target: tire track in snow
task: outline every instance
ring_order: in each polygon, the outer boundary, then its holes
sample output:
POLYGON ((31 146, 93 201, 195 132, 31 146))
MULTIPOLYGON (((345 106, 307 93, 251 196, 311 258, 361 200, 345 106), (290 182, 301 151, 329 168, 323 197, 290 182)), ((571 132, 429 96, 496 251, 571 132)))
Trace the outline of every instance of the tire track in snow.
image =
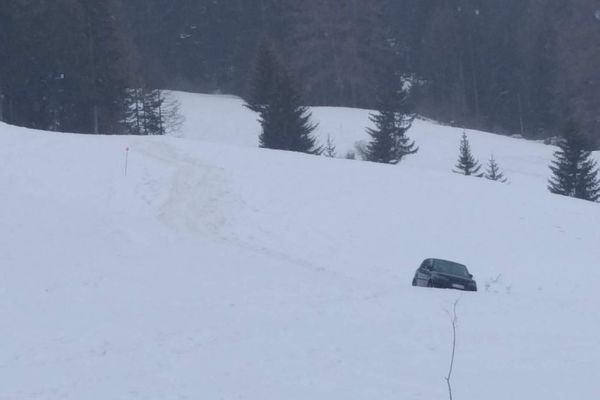
POLYGON ((141 141, 136 145, 136 150, 147 156, 165 162, 174 168, 171 186, 168 191, 166 199, 158 209, 159 220, 177 232, 182 231, 215 239, 229 241, 234 240, 231 229, 227 229, 232 219, 236 206, 240 201, 231 187, 229 176, 222 170, 203 163, 198 159, 180 152, 176 147, 163 141, 141 141))

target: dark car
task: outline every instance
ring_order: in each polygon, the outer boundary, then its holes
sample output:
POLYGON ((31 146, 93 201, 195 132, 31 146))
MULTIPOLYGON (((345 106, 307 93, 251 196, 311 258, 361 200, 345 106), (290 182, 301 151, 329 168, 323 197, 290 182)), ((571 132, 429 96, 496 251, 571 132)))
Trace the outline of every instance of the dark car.
POLYGON ((466 266, 461 264, 450 261, 438 259, 425 259, 417 270, 413 279, 412 285, 415 286, 454 289, 470 291, 477 291, 477 285, 472 274, 470 274, 466 266))

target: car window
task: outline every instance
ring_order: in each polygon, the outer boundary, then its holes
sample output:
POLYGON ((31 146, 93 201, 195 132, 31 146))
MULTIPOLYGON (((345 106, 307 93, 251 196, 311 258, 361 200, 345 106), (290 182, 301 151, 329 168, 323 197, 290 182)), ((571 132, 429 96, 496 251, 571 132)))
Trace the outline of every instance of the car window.
POLYGON ((468 276, 468 271, 465 265, 443 260, 436 260, 434 266, 434 270, 438 272, 446 273, 459 276, 468 276))
POLYGON ((423 261, 420 267, 420 269, 424 270, 427 269, 427 266, 432 264, 431 260, 432 261, 431 259, 427 259, 423 261))

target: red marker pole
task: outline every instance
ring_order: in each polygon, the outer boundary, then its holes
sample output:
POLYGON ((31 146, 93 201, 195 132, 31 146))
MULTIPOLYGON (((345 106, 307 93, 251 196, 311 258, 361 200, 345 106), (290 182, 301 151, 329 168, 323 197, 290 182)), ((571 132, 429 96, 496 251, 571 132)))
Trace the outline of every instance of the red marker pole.
POLYGON ((125 163, 125 176, 127 176, 128 163, 128 159, 129 147, 126 147, 125 152, 126 152, 125 163))

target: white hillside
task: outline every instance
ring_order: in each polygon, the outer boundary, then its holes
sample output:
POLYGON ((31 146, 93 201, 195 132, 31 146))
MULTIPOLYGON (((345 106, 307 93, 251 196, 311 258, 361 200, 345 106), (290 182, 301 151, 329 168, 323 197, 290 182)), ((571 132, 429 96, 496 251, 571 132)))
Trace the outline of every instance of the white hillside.
MULTIPOLYGON (((256 149, 256 118, 234 98, 181 94, 187 121, 181 138, 90 136, 38 132, 0 124, 0 244, 0 316, 0 399, 247 399, 251 400, 308 399, 444 399, 451 342, 447 309, 460 297, 457 354, 453 380, 455 400, 592 399, 600 396, 600 315, 597 311, 600 280, 600 205, 547 194, 545 184, 551 147, 471 131, 472 149, 484 162, 492 149, 513 184, 505 185, 452 174, 461 131, 419 121, 413 134, 422 151, 397 167, 256 149), (466 263, 478 281, 481 292, 473 293, 415 288, 410 285, 415 268, 425 257, 443 257, 466 263), (125 147, 130 147, 128 176, 123 174, 125 147)), ((368 112, 343 109, 314 109, 321 135, 332 134, 342 152, 363 137, 368 112)))
MULTIPOLYGON (((182 110, 186 118, 180 135, 191 139, 237 146, 257 148, 260 130, 257 115, 243 106, 244 102, 240 98, 232 96, 202 95, 179 92, 174 92, 174 96, 181 102, 182 110)), ((527 190, 534 188, 540 193, 545 193, 547 182, 550 172, 548 166, 555 148, 540 143, 477 131, 466 130, 474 154, 485 168, 492 153, 504 170, 511 183, 527 190)), ((403 161, 403 166, 409 166, 446 173, 451 171, 455 165, 458 157, 458 150, 462 129, 444 126, 425 120, 416 120, 408 135, 417 142, 421 151, 403 161)), ((339 157, 344 157, 347 152, 354 150, 357 142, 370 140, 365 130, 370 125, 369 110, 327 107, 313 107, 313 122, 319 123, 315 134, 323 145, 326 141, 329 134, 336 146, 339 157)), ((600 153, 595 156, 600 162, 600 153)))

